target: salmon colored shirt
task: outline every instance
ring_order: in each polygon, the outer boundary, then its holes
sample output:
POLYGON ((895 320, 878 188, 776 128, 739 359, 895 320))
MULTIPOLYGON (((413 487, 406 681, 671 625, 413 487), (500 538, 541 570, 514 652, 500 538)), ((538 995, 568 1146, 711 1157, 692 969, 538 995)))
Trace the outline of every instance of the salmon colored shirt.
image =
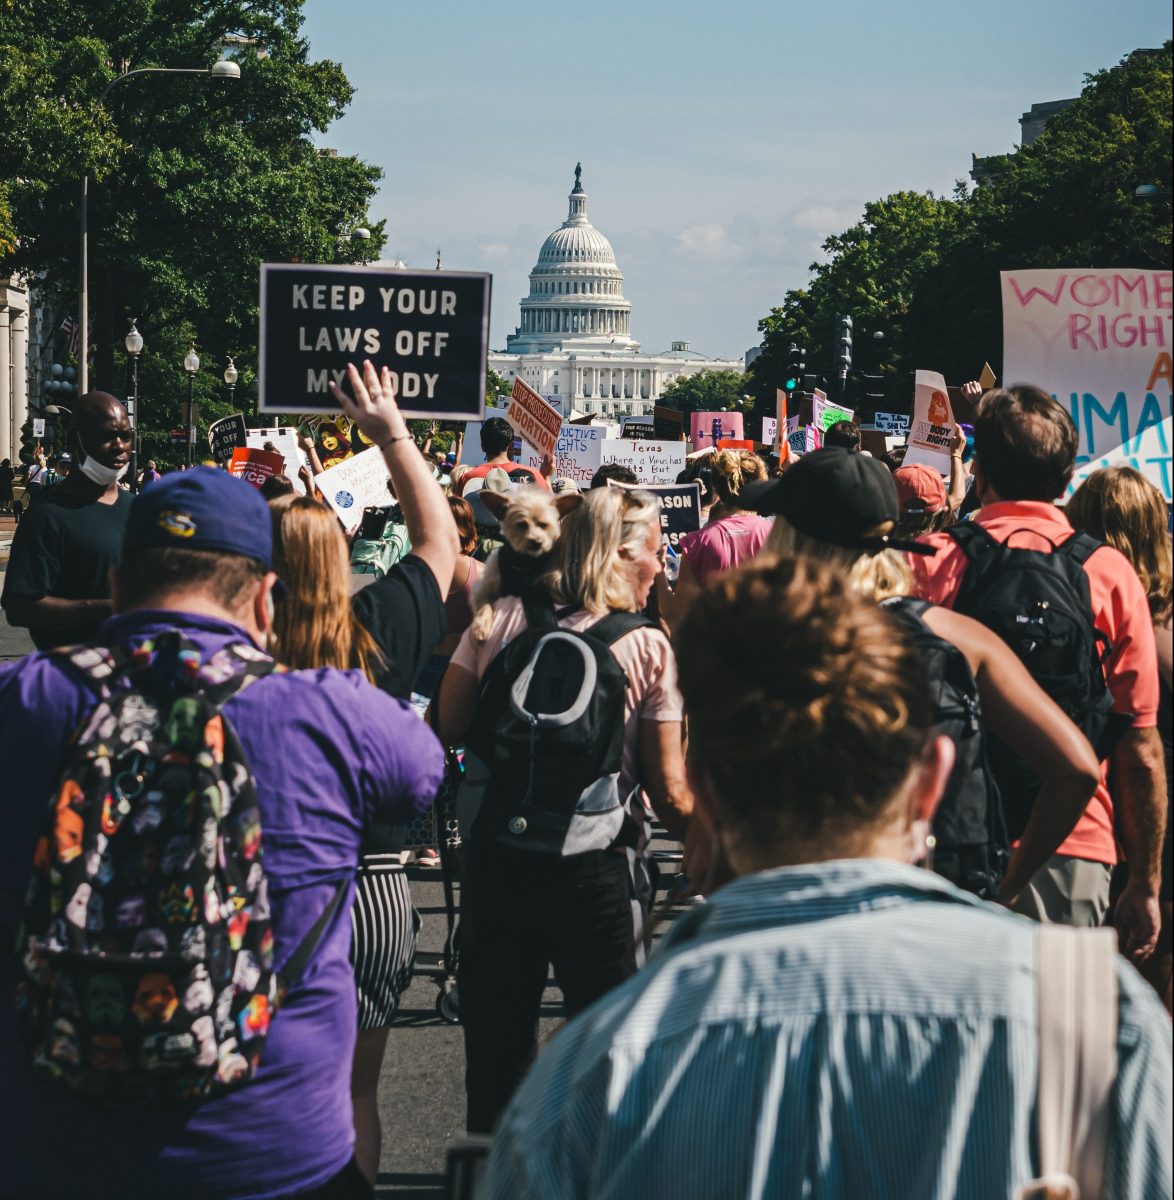
MULTIPOLYGON (((1155 641, 1147 600, 1139 579, 1127 559, 1112 547, 1104 546, 1093 553, 1085 563, 1095 627, 1108 636, 1112 650, 1105 671, 1115 713, 1131 714, 1134 729, 1156 726, 1159 686, 1155 641)), ((1046 552, 1067 540, 1074 532, 1062 509, 1050 503, 1030 501, 1001 501, 983 506, 972 518, 999 542, 1046 552)), ((930 534, 920 540, 937 548, 936 556, 908 555, 918 595, 932 603, 953 608, 968 564, 964 553, 948 532, 930 534)), ((1056 851, 1060 854, 1114 865, 1118 859, 1113 829, 1113 807, 1107 784, 1108 766, 1102 763, 1101 784, 1072 832, 1056 851)))

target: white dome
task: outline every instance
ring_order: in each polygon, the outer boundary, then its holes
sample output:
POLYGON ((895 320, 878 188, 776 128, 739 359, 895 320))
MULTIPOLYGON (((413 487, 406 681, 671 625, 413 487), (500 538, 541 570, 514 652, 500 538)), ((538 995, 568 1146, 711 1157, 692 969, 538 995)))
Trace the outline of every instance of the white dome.
POLYGON ((528 353, 553 349, 568 343, 606 346, 614 350, 637 350, 640 346, 630 336, 630 303, 622 296, 622 277, 610 241, 591 224, 587 216, 587 196, 581 185, 581 166, 577 166, 567 219, 542 244, 536 264, 530 274, 530 294, 521 301, 521 321, 515 332, 507 337, 507 350, 517 353, 528 353))

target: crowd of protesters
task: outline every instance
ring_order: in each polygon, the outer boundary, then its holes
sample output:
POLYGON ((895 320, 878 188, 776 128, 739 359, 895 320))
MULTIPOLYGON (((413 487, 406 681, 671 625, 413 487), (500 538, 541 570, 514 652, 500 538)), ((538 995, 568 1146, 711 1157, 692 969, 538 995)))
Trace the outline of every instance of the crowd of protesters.
POLYGON ((403 862, 441 787, 455 791, 461 856, 458 988, 466 1057, 467 1131, 491 1136, 479 1194, 492 1197, 992 1197, 1034 1193, 1156 1198, 1172 1191, 1170 800, 1172 573, 1168 509, 1159 491, 1128 466, 1093 472, 1062 505, 1074 472, 1078 434, 1066 410, 1037 388, 964 389, 977 407, 972 444, 957 430, 949 472, 862 452, 860 427, 845 421, 805 456, 724 448, 690 458, 681 481, 699 484, 703 527, 681 538, 678 577, 666 576, 659 504, 624 467, 602 467, 588 485, 513 461, 511 426, 486 420, 479 466, 417 445, 396 402, 392 374, 367 363, 330 388, 343 413, 385 460, 394 504, 378 523, 345 530, 313 485, 323 466, 311 444, 301 493, 280 474, 258 489, 211 466, 152 476, 133 499, 120 484, 130 463, 130 421, 114 396, 92 391, 74 409, 66 476, 40 493, 17 526, 2 602, 10 623, 29 628, 38 652, 0 669, 0 764, 7 835, 0 843, 0 1197, 204 1197, 329 1200, 369 1197, 394 1130, 381 1130, 376 1091, 420 926, 403 862), (689 895, 657 937, 654 825, 682 848, 689 895), (553 968, 569 1024, 539 1053, 537 1016, 553 968), (1078 1132, 1059 1147, 1045 1127, 1058 1110, 1078 1132))

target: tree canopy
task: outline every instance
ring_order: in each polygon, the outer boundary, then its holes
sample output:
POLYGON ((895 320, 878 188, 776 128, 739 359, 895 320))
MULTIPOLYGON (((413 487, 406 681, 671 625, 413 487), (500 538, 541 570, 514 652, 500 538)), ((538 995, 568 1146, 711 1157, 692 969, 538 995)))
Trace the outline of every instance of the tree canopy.
POLYGON ((692 375, 679 377, 662 389, 659 404, 687 414, 699 411, 726 411, 741 407, 747 388, 747 377, 740 372, 715 370, 704 370, 692 375))
POLYGON ((128 317, 137 317, 146 345, 139 370, 146 452, 163 451, 162 432, 177 421, 187 385, 181 362, 192 339, 202 355, 195 387, 206 419, 226 410, 222 372, 227 354, 234 354, 241 376, 238 395, 246 395, 256 362, 258 267, 262 261, 340 262, 377 258, 384 240, 382 227, 365 220, 381 171, 357 159, 317 149, 311 137, 328 129, 349 104, 353 92, 339 64, 312 60, 300 30, 302 0, 54 0, 13 0, 0 8, 0 98, 7 120, 0 132, 0 179, 6 180, 6 195, 0 195, 0 274, 26 271, 61 314, 77 313, 78 215, 81 175, 90 173, 89 218, 90 304, 94 357, 90 384, 123 394, 126 377, 122 342, 128 317), (207 75, 148 75, 120 80, 119 76, 144 67, 208 68, 223 55, 240 64, 239 81, 219 81, 207 75), (371 228, 371 239, 353 243, 345 235, 360 223, 371 228))
POLYGON ((1143 182, 1171 188, 1171 42, 1159 50, 1137 50, 1117 65, 1087 77, 1081 97, 1050 120, 1044 132, 1030 145, 986 162, 994 177, 973 189, 959 181, 952 198, 901 192, 867 204, 859 223, 822 243, 826 260, 812 265, 809 286, 793 290, 759 322, 764 350, 749 370, 757 409, 772 411, 775 388, 781 385, 791 342, 806 348, 807 372, 833 379, 838 352, 836 316, 850 314, 855 324, 850 404, 858 400, 862 373, 883 376, 888 405, 906 403, 912 394, 912 373, 919 368, 940 370, 954 384, 975 378, 984 360, 997 365, 1003 356, 999 272, 1016 268, 1058 266, 1117 267, 1170 266, 1170 203, 1140 200, 1133 192, 1143 182))

